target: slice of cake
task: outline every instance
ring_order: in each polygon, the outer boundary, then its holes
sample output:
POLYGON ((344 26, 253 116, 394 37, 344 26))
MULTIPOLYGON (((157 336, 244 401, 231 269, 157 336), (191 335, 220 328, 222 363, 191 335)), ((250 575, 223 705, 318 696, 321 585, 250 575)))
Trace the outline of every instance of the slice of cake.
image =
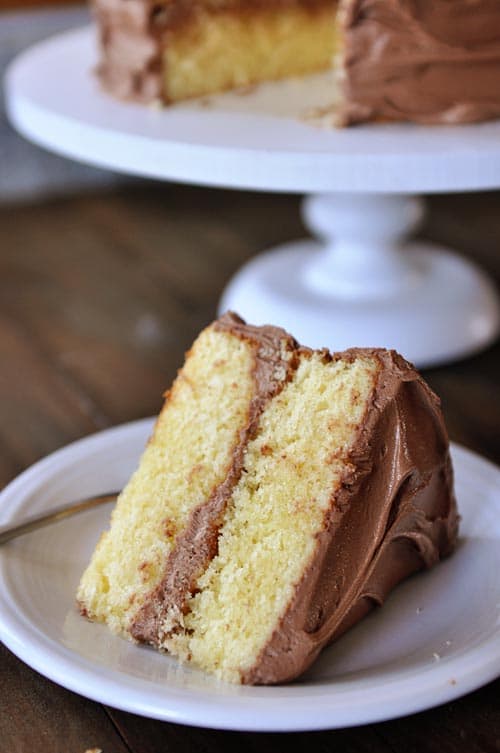
POLYGON ((234 683, 277 683, 297 678, 314 660, 322 649, 382 601, 396 584, 415 571, 432 566, 453 549, 458 529, 447 436, 437 398, 408 363, 391 350, 357 349, 337 354, 302 348, 280 328, 251 326, 229 313, 201 332, 169 393, 139 467, 117 501, 110 530, 102 536, 79 587, 78 599, 82 613, 137 641, 146 642, 234 683))
POLYGON ((332 90, 332 107, 323 121, 342 126, 365 121, 407 120, 426 123, 465 123, 500 117, 500 2, 496 0, 92 0, 100 39, 99 76, 105 88, 121 98, 169 103, 266 81, 307 74, 334 67, 337 72, 339 93, 332 90))

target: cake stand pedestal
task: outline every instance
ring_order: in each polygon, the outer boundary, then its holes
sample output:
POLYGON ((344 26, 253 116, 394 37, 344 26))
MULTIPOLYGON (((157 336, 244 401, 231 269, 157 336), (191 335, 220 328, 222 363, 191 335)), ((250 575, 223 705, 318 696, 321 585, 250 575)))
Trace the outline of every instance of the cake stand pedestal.
POLYGON ((341 350, 356 345, 381 345, 394 348, 421 367, 444 362, 478 350, 494 338, 498 330, 498 303, 493 285, 477 267, 449 250, 426 243, 404 242, 404 235, 415 228, 423 213, 423 202, 416 197, 372 194, 317 194, 304 199, 303 212, 306 224, 322 241, 316 242, 307 240, 290 243, 261 255, 247 264, 230 283, 222 296, 220 310, 237 309, 252 322, 263 323, 268 321, 286 324, 299 340, 317 348, 327 344, 341 350))
POLYGON ((71 158, 135 175, 224 187, 305 193, 304 220, 317 239, 290 243, 262 254, 243 267, 224 291, 219 310, 233 309, 252 322, 281 324, 310 346, 340 349, 350 346, 391 346, 422 367, 465 356, 486 346, 499 334, 500 303, 491 280, 473 264, 450 250, 405 240, 422 217, 422 203, 415 193, 490 189, 500 187, 500 122, 458 127, 421 127, 405 124, 365 126, 339 131, 319 127, 306 118, 307 109, 331 103, 334 90, 330 73, 262 86, 249 93, 231 93, 162 110, 117 102, 102 93, 90 71, 96 58, 93 29, 82 29, 57 36, 26 51, 11 65, 6 78, 7 109, 12 123, 30 140, 71 158))

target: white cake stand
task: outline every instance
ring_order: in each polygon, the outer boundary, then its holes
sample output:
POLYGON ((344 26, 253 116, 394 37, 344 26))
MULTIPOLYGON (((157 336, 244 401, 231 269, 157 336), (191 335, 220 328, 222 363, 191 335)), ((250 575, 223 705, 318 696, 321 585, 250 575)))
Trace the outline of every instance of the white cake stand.
POLYGON ((474 265, 451 251, 427 244, 404 241, 422 217, 422 203, 412 193, 488 189, 500 187, 500 122, 452 128, 403 125, 368 126, 339 131, 317 127, 304 117, 309 108, 330 103, 333 89, 331 74, 261 86, 254 91, 228 94, 163 110, 118 102, 101 93, 91 71, 96 55, 92 28, 62 34, 25 52, 11 65, 6 78, 7 109, 12 122, 25 136, 43 146, 74 159, 131 174, 217 186, 312 194, 304 202, 304 220, 321 241, 301 240, 264 253, 242 268, 224 292, 219 309, 232 308, 254 323, 275 322, 288 328, 305 344, 340 349, 355 345, 394 347, 420 366, 429 366, 469 354, 489 344, 499 332, 500 308, 492 282, 474 265))

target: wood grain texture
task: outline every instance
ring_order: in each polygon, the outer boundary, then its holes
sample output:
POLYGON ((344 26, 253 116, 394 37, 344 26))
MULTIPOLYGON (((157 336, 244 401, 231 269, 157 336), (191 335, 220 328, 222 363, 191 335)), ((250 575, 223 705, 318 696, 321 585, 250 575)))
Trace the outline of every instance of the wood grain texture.
MULTIPOLYGON (((44 203, 0 209, 0 482, 2 486, 38 458, 77 438, 103 428, 157 412, 163 395, 197 332, 215 316, 216 304, 225 283, 246 259, 272 245, 303 235, 297 197, 211 190, 139 182, 119 191, 54 200, 44 203)), ((445 706, 403 719, 354 729, 290 735, 233 733, 194 729, 153 721, 103 707, 52 684, 1 649, 0 753, 36 752, 81 753, 96 746, 106 753, 141 753, 239 750, 243 753, 298 750, 388 753, 498 753, 500 749, 500 681, 445 706)), ((451 438, 496 461, 500 462, 500 378, 500 344, 474 357, 424 373, 441 397, 451 438)), ((422 235, 455 247, 478 261, 500 281, 500 193, 433 197, 422 235)))
POLYGON ((46 680, 17 659, 0 644, 2 699, 0 709, 0 750, 4 753, 50 753, 54 752, 81 753, 93 748, 99 748, 105 753, 129 753, 129 750, 112 724, 103 708, 46 680))
POLYGON ((149 753, 171 749, 177 753, 228 751, 243 753, 309 753, 324 753, 336 751, 343 753, 391 753, 391 748, 378 733, 375 726, 370 726, 346 730, 300 733, 249 733, 231 732, 191 728, 143 719, 133 715, 110 709, 109 714, 131 750, 149 753))

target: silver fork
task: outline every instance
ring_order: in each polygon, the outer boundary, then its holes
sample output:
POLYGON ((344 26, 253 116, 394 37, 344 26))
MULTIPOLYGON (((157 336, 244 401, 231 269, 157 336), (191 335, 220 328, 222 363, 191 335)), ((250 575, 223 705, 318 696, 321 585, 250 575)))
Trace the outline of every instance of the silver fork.
POLYGON ((0 526, 0 545, 5 543, 12 539, 71 516, 84 511, 111 501, 115 500, 119 493, 118 490, 100 495, 91 497, 75 502, 70 502, 55 508, 48 512, 28 517, 22 522, 4 526, 0 526))

